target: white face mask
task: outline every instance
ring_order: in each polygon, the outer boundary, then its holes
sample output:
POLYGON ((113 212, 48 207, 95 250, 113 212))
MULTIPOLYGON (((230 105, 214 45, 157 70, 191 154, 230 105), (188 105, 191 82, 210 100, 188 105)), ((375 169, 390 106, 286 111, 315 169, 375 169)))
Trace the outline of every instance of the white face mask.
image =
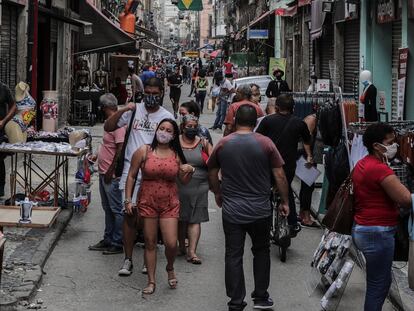
POLYGON ((379 144, 387 150, 382 154, 389 160, 391 160, 396 156, 398 149, 398 145, 397 143, 393 143, 393 144, 388 146, 381 144, 379 144))
POLYGON ((174 138, 173 134, 172 134, 165 131, 159 130, 156 133, 156 135, 158 142, 162 144, 166 144, 170 143, 173 139, 174 138))

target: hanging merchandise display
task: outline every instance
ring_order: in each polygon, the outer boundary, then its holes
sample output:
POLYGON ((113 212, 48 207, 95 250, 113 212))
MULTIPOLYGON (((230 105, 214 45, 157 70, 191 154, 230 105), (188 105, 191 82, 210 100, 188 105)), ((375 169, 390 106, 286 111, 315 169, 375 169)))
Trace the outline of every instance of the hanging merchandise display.
POLYGON ((40 106, 43 115, 42 124, 42 129, 47 132, 56 132, 58 123, 58 95, 57 91, 43 91, 43 99, 40 106))
POLYGON ((397 20, 392 23, 392 86, 391 109, 391 120, 402 120, 402 118, 399 118, 398 109, 398 81, 399 63, 400 49, 402 46, 402 20, 397 20))
POLYGON ((352 261, 349 257, 349 253, 352 243, 351 236, 343 235, 325 230, 317 249, 315 250, 311 264, 311 273, 310 273, 306 283, 310 294, 318 287, 325 289, 324 294, 320 301, 322 309, 328 311, 335 310, 339 304, 341 299, 341 294, 345 289, 354 265, 352 261))

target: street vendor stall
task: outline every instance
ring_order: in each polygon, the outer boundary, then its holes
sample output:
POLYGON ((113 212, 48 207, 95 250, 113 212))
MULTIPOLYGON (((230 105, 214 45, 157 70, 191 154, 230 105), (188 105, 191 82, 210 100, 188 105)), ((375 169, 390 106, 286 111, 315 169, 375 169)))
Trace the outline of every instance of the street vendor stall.
POLYGON ((27 142, 29 143, 10 144, 4 143, 0 145, 0 153, 11 154, 10 191, 11 204, 14 205, 18 184, 24 189, 25 195, 31 198, 35 198, 48 187, 52 188, 54 193, 53 200, 53 206, 58 206, 58 200, 60 196, 66 206, 69 200, 68 179, 68 161, 70 157, 74 158, 78 158, 84 155, 88 152, 87 148, 75 150, 67 143, 37 142, 27 142), (54 166, 50 166, 48 170, 40 166, 35 160, 36 156, 44 155, 55 159, 49 163, 54 163, 54 166), (33 177, 36 176, 42 181, 37 185, 33 185, 33 177), (19 155, 23 155, 23 166, 19 165, 19 155), (19 172, 19 167, 23 167, 23 173, 19 172))

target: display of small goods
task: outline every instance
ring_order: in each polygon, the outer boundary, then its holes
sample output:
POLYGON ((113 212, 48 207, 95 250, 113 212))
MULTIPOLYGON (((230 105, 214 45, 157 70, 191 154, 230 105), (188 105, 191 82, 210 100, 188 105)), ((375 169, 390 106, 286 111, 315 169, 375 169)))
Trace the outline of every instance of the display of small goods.
POLYGON ((346 287, 347 281, 353 269, 353 263, 347 256, 352 243, 351 236, 344 235, 326 230, 321 239, 321 241, 313 255, 313 259, 311 263, 312 269, 317 271, 320 277, 319 284, 326 291, 321 301, 321 307, 325 310, 334 310, 338 304, 337 293, 346 287))
POLYGON ((91 169, 92 164, 90 158, 91 160, 91 155, 89 154, 78 159, 77 170, 75 177, 76 188, 73 200, 73 208, 75 212, 86 212, 89 205, 91 201, 91 176, 93 173, 93 169, 91 169))
POLYGON ((30 151, 45 152, 68 153, 75 153, 78 151, 73 149, 71 145, 67 143, 55 143, 51 142, 33 141, 34 142, 18 143, 13 144, 5 143, 0 144, 1 149, 13 150, 30 151))

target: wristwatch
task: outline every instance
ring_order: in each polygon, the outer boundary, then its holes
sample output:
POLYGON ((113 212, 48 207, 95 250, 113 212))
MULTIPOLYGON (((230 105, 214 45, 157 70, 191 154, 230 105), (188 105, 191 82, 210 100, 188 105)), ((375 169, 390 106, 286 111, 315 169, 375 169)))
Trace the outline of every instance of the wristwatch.
POLYGON ((123 201, 124 205, 132 203, 131 200, 132 199, 126 199, 123 201))

